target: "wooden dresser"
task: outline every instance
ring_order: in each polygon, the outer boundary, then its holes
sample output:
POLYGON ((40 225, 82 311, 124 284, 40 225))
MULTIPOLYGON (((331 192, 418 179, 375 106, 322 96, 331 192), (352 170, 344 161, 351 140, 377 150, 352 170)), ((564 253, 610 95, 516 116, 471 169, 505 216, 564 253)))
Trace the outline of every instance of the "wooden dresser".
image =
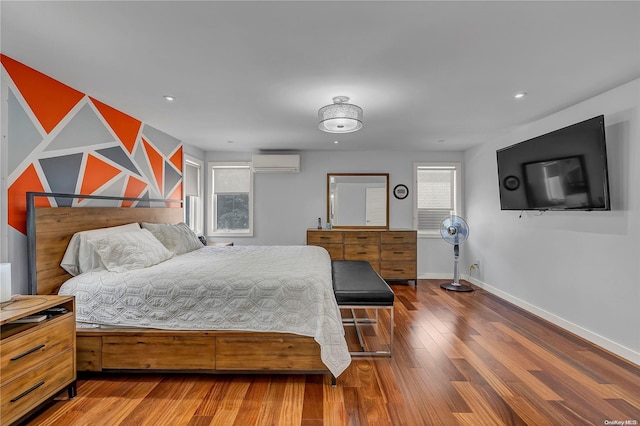
POLYGON ((332 260, 367 260, 377 272, 386 280, 417 280, 417 232, 413 230, 384 230, 378 229, 374 230, 360 229, 308 229, 307 234, 307 245, 321 246, 328 250, 332 260))
POLYGON ((75 324, 75 301, 74 297, 35 295, 33 296, 16 296, 9 302, 2 303, 0 314, 0 424, 8 425, 18 420, 67 387, 70 398, 76 395, 75 324), (43 320, 37 322, 19 323, 22 318, 36 314, 43 320), (52 308, 62 308, 57 311, 44 311, 52 308))

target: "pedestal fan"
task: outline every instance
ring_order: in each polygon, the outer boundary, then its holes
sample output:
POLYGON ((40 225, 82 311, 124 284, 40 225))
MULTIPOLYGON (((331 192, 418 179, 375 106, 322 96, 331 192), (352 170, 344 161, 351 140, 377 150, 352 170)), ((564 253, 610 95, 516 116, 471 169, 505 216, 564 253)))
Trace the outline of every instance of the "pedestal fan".
POLYGON ((454 278, 453 283, 441 284, 440 287, 448 290, 462 292, 469 292, 474 291, 472 287, 459 283, 459 270, 458 266, 459 260, 459 244, 463 243, 468 238, 469 230, 468 226, 465 220, 458 216, 452 215, 442 220, 441 225, 440 232, 443 239, 454 246, 454 278))

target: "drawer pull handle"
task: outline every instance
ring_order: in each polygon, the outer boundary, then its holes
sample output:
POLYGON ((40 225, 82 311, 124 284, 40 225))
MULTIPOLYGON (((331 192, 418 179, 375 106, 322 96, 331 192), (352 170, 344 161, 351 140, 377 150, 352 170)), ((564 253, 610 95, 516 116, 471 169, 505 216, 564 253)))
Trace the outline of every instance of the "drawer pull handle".
POLYGON ((392 238, 397 239, 402 239, 405 237, 399 236, 395 236, 392 238))
POLYGON ((330 237, 328 236, 322 236, 319 238, 324 239, 330 239, 330 237))
POLYGON ((41 381, 19 395, 10 400, 11 403, 16 402, 27 395, 40 387, 46 383, 42 381, 41 381))
POLYGON ((397 254, 404 254, 404 252, 402 251, 395 251, 392 253, 397 254))
POLYGON ((39 350, 45 347, 45 344, 42 344, 26 351, 19 355, 15 356, 11 358, 11 361, 14 361, 19 359, 23 357, 39 350))
POLYGON ((359 236, 355 238, 359 239, 366 239, 369 237, 363 236, 359 236))
POLYGON ((367 252, 357 252, 357 254, 367 254, 367 252))
POLYGON ((401 269, 393 269, 393 271, 397 272, 401 272, 405 270, 401 269))

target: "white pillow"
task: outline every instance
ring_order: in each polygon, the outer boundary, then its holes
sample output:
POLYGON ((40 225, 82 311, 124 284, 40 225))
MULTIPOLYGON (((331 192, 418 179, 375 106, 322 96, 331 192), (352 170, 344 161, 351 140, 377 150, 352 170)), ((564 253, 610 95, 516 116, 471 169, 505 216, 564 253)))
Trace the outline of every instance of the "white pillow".
POLYGON ((73 235, 68 245, 65 253, 61 262, 61 267, 74 276, 84 272, 100 269, 104 269, 104 265, 101 264, 99 256, 95 252, 93 247, 89 245, 89 241, 94 238, 100 238, 104 236, 119 233, 140 231, 141 229, 138 223, 132 223, 124 225, 78 232, 73 235))
POLYGON ((204 246, 195 233, 184 223, 174 224, 162 224, 146 223, 142 222, 142 228, 149 230, 167 249, 174 252, 179 255, 204 247, 204 246))
POLYGON ((135 269, 139 269, 155 265, 173 257, 175 253, 168 250, 146 229, 134 232, 112 234, 99 238, 93 239, 90 243, 98 254, 102 263, 107 270, 114 272, 121 272, 135 269))

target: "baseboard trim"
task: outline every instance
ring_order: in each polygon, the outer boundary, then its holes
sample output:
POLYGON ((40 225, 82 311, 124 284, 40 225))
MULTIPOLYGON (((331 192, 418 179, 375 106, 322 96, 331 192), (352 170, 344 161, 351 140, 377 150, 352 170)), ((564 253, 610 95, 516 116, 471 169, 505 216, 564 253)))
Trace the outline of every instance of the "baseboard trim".
MULTIPOLYGON (((597 345, 610 352, 635 364, 640 365, 640 353, 610 340, 598 334, 566 320, 563 318, 540 308, 492 286, 476 278, 468 277, 469 282, 521 308, 546 320, 592 343, 597 345)), ((441 278, 432 278, 436 280, 441 278)))
POLYGON ((448 279, 453 279, 451 273, 448 274, 444 273, 425 273, 418 276, 418 279, 445 279, 450 278, 448 279))

